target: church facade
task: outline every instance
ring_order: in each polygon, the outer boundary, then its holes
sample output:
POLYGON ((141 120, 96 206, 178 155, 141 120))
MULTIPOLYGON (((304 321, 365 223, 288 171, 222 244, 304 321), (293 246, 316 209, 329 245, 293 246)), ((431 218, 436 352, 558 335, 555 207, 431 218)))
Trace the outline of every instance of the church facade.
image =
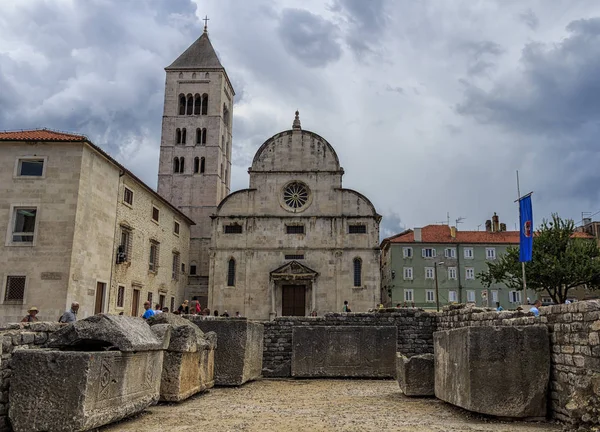
POLYGON ((302 129, 297 112, 292 129, 277 134, 266 141, 257 151, 250 169, 250 187, 231 194, 222 201, 213 217, 209 287, 209 304, 212 309, 238 311, 249 318, 262 319, 291 315, 303 316, 341 310, 346 299, 353 311, 366 311, 379 301, 380 283, 378 238, 380 217, 371 202, 360 193, 342 187, 343 170, 333 147, 319 135, 302 129))
POLYGON ((230 193, 232 119, 234 90, 212 46, 205 27, 204 34, 166 69, 166 85, 159 169, 158 192, 197 224, 191 227, 189 281, 185 298, 197 299, 212 310, 236 312, 253 319, 271 319, 276 316, 321 314, 331 311, 341 311, 346 299, 353 311, 364 311, 378 304, 380 297, 379 244, 379 223, 381 218, 370 201, 360 193, 342 187, 343 170, 333 147, 319 135, 302 129, 297 112, 291 129, 280 133, 267 140, 257 151, 251 167, 249 188, 230 193))

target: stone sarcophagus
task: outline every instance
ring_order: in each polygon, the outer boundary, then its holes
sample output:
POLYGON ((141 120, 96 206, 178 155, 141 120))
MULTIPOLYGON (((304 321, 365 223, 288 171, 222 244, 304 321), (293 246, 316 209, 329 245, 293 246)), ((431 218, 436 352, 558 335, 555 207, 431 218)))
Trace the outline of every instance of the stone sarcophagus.
POLYGON ((174 402, 182 401, 197 393, 204 391, 214 386, 214 359, 217 337, 214 332, 204 333, 196 325, 181 317, 170 313, 161 313, 147 320, 150 326, 160 334, 164 325, 170 326, 171 330, 170 342, 164 356, 160 390, 160 400, 174 402))
POLYGON ((217 318, 190 315, 186 317, 204 332, 216 332, 218 344, 215 354, 215 384, 222 386, 238 386, 261 377, 262 369, 264 328, 262 324, 249 321, 245 318, 217 318))
POLYGON ((550 355, 548 331, 545 325, 494 327, 489 326, 469 327, 434 332, 435 380, 435 397, 468 410, 494 416, 521 418, 546 416, 546 395, 550 370, 550 355))
POLYGON ((394 378, 396 373, 396 362, 397 330, 395 326, 313 326, 309 327, 297 327, 293 328, 292 347, 292 377, 353 377, 376 378, 394 378))
POLYGON ((410 357, 407 357, 397 352, 397 379, 402 392, 407 396, 434 396, 434 354, 423 354, 410 357))
POLYGON ((140 412, 158 402, 163 359, 163 348, 169 343, 170 329, 163 332, 163 340, 159 339, 141 318, 105 315, 96 315, 67 326, 51 335, 46 349, 15 350, 12 357, 13 366, 11 379, 9 416, 15 432, 87 431, 140 412))

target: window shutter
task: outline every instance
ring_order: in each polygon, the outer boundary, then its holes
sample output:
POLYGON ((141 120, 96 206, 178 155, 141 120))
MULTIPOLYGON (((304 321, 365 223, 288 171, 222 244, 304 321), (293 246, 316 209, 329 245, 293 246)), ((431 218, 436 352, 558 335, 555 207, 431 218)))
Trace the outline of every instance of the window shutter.
POLYGON ((432 257, 434 257, 435 259, 436 255, 436 249, 434 248, 432 248, 432 257))
POLYGON ((424 247, 422 250, 422 257, 425 257, 426 255, 426 250, 424 247))

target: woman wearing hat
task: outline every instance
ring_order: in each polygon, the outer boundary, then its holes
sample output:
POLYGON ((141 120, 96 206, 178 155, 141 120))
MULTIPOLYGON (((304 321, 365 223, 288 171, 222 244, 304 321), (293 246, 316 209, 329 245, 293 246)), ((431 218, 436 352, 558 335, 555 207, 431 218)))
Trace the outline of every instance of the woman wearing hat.
POLYGON ((39 321, 36 315, 38 314, 39 310, 35 307, 31 307, 28 311, 28 315, 23 318, 21 322, 35 322, 39 321))

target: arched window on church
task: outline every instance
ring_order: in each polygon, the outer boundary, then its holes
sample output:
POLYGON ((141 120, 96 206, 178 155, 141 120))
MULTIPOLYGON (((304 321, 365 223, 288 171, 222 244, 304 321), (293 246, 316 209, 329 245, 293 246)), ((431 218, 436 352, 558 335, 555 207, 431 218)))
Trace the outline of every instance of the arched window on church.
POLYGON ((184 76, 182 72, 180 72, 179 75, 179 79, 183 79, 184 76))
POLYGON ((227 285, 230 286, 235 286, 235 263, 236 265, 234 258, 230 258, 228 264, 227 281, 227 285))
POLYGON ((227 183, 228 170, 226 167, 225 172, 225 183, 227 183))
POLYGON ((206 72, 205 75, 205 79, 209 79, 210 76, 208 72, 206 72))
POLYGON ((201 98, 199 94, 195 94, 194 99, 194 115, 200 115, 201 109, 201 98))
POLYGON ((207 115, 208 107, 208 94, 203 94, 202 97, 202 115, 207 115))
POLYGON ((187 115, 192 115, 193 111, 193 98, 191 94, 188 94, 187 99, 187 109, 186 111, 187 115))
POLYGON ((196 144, 201 144, 201 137, 202 133, 200 128, 197 128, 196 131, 196 144))
POLYGON ((196 73, 194 73, 196 72, 192 73, 192 79, 196 79, 196 73))
POLYGON ((183 128, 182 130, 182 134, 181 143, 184 144, 186 143, 186 128, 183 128))
POLYGON ((194 173, 199 173, 200 161, 199 157, 195 157, 194 160, 194 173))
POLYGON ((354 257, 353 264, 354 286, 359 288, 362 284, 362 261, 359 257, 355 258, 354 257))
POLYGON ((179 173, 179 159, 176 157, 175 156, 173 163, 173 172, 175 173, 179 173))
POLYGON ((223 169, 223 165, 221 162, 220 169, 221 180, 223 180, 223 176, 224 174, 223 169))
POLYGON ((180 157, 179 164, 179 171, 180 173, 184 173, 185 171, 185 161, 184 157, 180 157))
POLYGON ((200 161, 200 173, 204 173, 205 171, 205 159, 203 156, 200 161))
POLYGON ((176 144, 181 144, 181 138, 182 140, 181 131, 178 127, 176 130, 176 144))
POLYGON ((206 144, 207 138, 207 130, 208 129, 204 128, 202 130, 202 137, 201 142, 202 144, 206 144))
POLYGON ((179 115, 185 115, 186 98, 185 95, 181 94, 179 96, 179 115))

